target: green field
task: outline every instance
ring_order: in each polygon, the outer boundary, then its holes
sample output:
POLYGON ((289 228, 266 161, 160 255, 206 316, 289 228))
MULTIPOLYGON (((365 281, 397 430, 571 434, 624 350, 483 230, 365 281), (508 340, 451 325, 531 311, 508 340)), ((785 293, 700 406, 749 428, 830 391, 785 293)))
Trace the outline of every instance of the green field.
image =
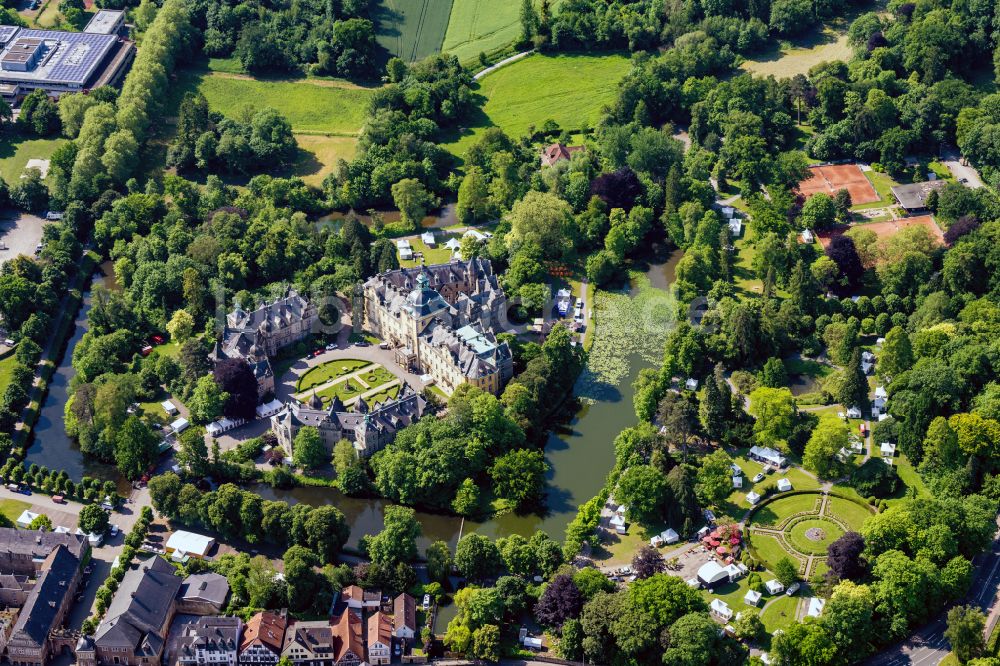
POLYGON ((13 352, 2 359, 0 359, 0 395, 3 394, 11 380, 11 375, 13 370, 17 363, 14 353, 13 352))
POLYGON ((12 499, 4 499, 0 501, 0 515, 6 518, 13 524, 16 519, 27 509, 31 507, 30 503, 12 499))
POLYGON ((273 108, 288 119, 296 133, 326 134, 349 137, 356 136, 365 120, 369 101, 375 90, 342 81, 319 79, 280 80, 256 79, 242 75, 210 71, 203 68, 179 72, 175 95, 177 104, 184 92, 197 90, 207 98, 211 109, 229 117, 237 117, 247 109, 273 108))
POLYGON ((379 44, 391 54, 409 62, 415 62, 440 52, 449 26, 449 19, 452 7, 452 0, 381 0, 377 9, 376 18, 378 27, 376 38, 379 44))
POLYGON ((821 62, 832 61, 847 61, 851 59, 852 50, 848 44, 846 34, 839 34, 832 30, 825 30, 815 42, 804 45, 789 45, 783 48, 777 49, 758 59, 743 61, 741 68, 760 76, 773 76, 781 78, 789 78, 798 74, 807 74, 810 69, 821 62))
POLYGON ((508 46, 519 39, 521 31, 519 15, 520 4, 514 1, 498 2, 487 0, 453 0, 450 18, 442 49, 444 52, 458 56, 464 62, 475 59, 480 52, 488 52, 508 46))
POLYGON ((801 568, 803 563, 801 559, 785 550, 779 541, 772 536, 755 533, 750 536, 751 542, 759 557, 768 569, 772 569, 779 560, 783 557, 787 557, 801 568))
POLYGON ((630 61, 622 55, 561 55, 551 56, 535 54, 493 72, 479 81, 477 92, 485 98, 480 116, 458 136, 443 147, 460 157, 485 128, 498 126, 514 138, 527 134, 530 126, 540 127, 548 119, 554 120, 562 129, 575 130, 586 124, 593 126, 599 118, 603 107, 614 100, 618 83, 630 68, 630 61))
POLYGON ((69 140, 60 138, 50 139, 27 138, 17 135, 6 135, 0 141, 0 174, 7 183, 12 185, 18 181, 23 173, 29 159, 50 159, 54 151, 69 140))
POLYGON ((847 500, 835 497, 829 497, 826 512, 835 516, 850 527, 853 531, 859 531, 866 519, 872 515, 870 511, 855 503, 847 500))
POLYGON ((844 534, 844 530, 832 521, 819 518, 811 519, 801 520, 793 525, 786 533, 786 537, 793 547, 802 553, 816 555, 826 554, 827 546, 844 534), (812 529, 820 530, 818 538, 814 540, 807 537, 806 532, 812 529))
POLYGON ((767 605, 761 614, 761 619, 768 633, 772 633, 776 630, 784 627, 790 624, 795 620, 796 612, 799 600, 796 596, 789 597, 782 594, 771 603, 767 605))
POLYGON ((813 494, 799 494, 777 499, 762 507, 754 514, 753 523, 768 526, 777 526, 785 520, 796 513, 813 511, 818 509, 818 503, 819 495, 813 494))

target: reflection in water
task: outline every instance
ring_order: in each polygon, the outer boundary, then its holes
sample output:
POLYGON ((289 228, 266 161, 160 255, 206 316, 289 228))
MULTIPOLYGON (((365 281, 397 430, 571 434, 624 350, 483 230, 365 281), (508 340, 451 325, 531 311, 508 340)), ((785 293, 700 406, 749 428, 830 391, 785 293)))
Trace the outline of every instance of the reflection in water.
MULTIPOLYGON (((636 423, 632 402, 633 392, 632 384, 641 369, 651 362, 641 354, 633 353, 622 359, 624 375, 616 385, 602 384, 596 394, 594 377, 587 370, 577 383, 577 396, 585 393, 597 399, 584 404, 570 421, 549 435, 545 451, 549 465, 547 497, 548 511, 545 516, 507 514, 483 523, 474 523, 453 517, 418 512, 417 516, 423 527, 423 536, 418 544, 421 551, 432 541, 443 540, 454 546, 460 534, 472 531, 493 537, 521 534, 527 536, 540 529, 561 541, 566 527, 575 515, 579 505, 598 493, 614 463, 613 441, 622 430, 636 423)), ((350 547, 356 547, 362 535, 380 532, 385 500, 348 498, 333 489, 312 487, 278 490, 262 485, 256 490, 263 498, 318 505, 333 504, 342 510, 351 526, 350 547)), ((673 281, 673 272, 681 253, 673 253, 666 262, 651 266, 646 274, 654 287, 664 288, 673 281)))
MULTIPOLYGON (((64 409, 68 399, 68 387, 76 372, 71 363, 74 349, 88 328, 87 316, 92 306, 92 293, 89 289, 83 296, 82 303, 75 322, 75 328, 57 368, 49 383, 49 391, 41 410, 26 457, 27 464, 35 463, 50 469, 65 470, 71 479, 78 481, 84 476, 105 480, 114 480, 118 483, 120 492, 128 493, 129 485, 121 476, 113 465, 104 464, 84 455, 76 442, 67 435, 64 420, 64 409)), ((107 277, 98 276, 93 279, 92 286, 107 284, 107 277)), ((108 287, 116 287, 113 283, 108 287)))

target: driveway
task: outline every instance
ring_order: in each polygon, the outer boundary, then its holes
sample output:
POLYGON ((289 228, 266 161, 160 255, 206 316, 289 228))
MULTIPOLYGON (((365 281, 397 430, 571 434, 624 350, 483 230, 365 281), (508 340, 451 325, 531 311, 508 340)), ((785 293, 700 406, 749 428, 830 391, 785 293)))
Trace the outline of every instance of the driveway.
POLYGON ((946 152, 942 161, 957 181, 966 180, 965 185, 970 188, 975 189, 983 187, 984 185, 979 175, 978 171, 955 151, 946 152))

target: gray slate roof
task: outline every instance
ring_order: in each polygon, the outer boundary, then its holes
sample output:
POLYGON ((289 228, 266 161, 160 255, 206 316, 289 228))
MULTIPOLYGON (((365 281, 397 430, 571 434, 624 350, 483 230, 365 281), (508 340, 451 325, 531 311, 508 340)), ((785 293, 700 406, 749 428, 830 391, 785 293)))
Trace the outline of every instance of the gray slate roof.
POLYGON ((231 588, 226 577, 216 573, 207 572, 190 576, 183 581, 180 591, 180 596, 182 600, 204 601, 221 606, 225 601, 231 588))
POLYGON ((80 560, 63 545, 59 545, 50 555, 47 562, 18 617, 13 629, 14 633, 23 632, 39 646, 45 642, 54 625, 58 611, 70 589, 70 583, 80 565, 80 560))
POLYGON ((95 636, 95 642, 98 647, 110 647, 114 646, 144 648, 149 650, 156 655, 162 647, 163 637, 158 633, 166 620, 182 583, 173 566, 160 557, 156 556, 149 561, 127 571, 95 636))

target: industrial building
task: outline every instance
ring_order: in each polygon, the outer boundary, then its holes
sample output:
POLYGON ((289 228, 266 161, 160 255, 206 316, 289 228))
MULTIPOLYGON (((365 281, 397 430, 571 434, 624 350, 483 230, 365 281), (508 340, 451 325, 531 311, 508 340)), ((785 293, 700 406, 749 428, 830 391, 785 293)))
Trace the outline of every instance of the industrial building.
POLYGON ((16 106, 22 98, 34 90, 41 89, 55 97, 65 93, 86 91, 107 85, 118 85, 135 55, 134 43, 125 38, 124 13, 101 9, 88 24, 84 32, 74 33, 51 30, 38 30, 0 24, 0 97, 16 106))

